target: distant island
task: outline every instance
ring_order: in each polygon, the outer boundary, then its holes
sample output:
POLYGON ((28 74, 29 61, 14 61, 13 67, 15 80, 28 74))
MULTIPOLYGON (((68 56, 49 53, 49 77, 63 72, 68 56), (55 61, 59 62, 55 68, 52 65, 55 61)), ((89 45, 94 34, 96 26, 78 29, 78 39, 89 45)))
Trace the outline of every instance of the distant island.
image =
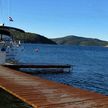
POLYGON ((14 37, 15 40, 19 40, 24 43, 34 43, 38 44, 36 43, 43 44, 58 44, 67 45, 71 45, 86 46, 108 46, 108 41, 99 40, 99 39, 88 38, 82 37, 71 35, 65 37, 57 38, 49 39, 46 37, 39 34, 26 32, 24 33, 14 30, 10 30, 10 31, 14 37))
POLYGON ((88 38, 82 37, 72 35, 68 36, 59 38, 51 39, 58 44, 72 45, 76 45, 85 46, 108 46, 108 41, 105 41, 93 38, 88 38))

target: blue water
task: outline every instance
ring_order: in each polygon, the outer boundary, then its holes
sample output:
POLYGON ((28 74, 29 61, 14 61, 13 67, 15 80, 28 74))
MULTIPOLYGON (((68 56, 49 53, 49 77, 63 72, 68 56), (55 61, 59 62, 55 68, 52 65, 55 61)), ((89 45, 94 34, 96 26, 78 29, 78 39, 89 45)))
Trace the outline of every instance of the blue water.
POLYGON ((42 77, 42 78, 55 81, 61 83, 80 88, 98 92, 103 94, 108 95, 108 55, 108 48, 102 47, 94 47, 78 46, 60 45, 48 45, 30 44, 23 44, 23 48, 24 48, 17 57, 17 58, 20 62, 32 64, 30 63, 48 63, 63 64, 67 64, 74 65, 74 66, 70 73, 52 74, 36 74, 36 76, 42 77), (36 50, 38 47, 38 53, 36 50))

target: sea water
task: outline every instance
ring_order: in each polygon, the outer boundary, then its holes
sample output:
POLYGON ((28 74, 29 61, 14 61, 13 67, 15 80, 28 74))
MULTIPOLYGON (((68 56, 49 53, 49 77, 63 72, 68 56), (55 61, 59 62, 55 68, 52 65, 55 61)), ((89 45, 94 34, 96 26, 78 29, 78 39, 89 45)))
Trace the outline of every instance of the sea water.
POLYGON ((22 50, 16 57, 17 60, 22 63, 35 64, 48 64, 68 64, 73 65, 73 70, 72 67, 70 73, 52 74, 35 74, 35 76, 37 76, 41 77, 45 79, 52 80, 57 82, 62 83, 79 88, 85 89, 98 92, 103 94, 108 95, 108 48, 106 47, 98 47, 94 46, 94 47, 81 46, 63 45, 55 45, 37 44, 22 44, 23 48, 22 50))

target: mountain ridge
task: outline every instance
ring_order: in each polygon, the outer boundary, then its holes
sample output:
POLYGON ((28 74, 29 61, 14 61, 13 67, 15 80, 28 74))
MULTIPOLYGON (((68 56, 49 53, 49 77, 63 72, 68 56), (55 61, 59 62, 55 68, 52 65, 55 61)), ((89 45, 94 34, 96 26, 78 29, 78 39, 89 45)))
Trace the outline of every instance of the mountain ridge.
POLYGON ((87 46, 107 46, 108 45, 108 41, 101 40, 96 38, 89 38, 78 36, 72 35, 68 35, 68 36, 57 38, 53 38, 52 40, 58 44, 72 45, 76 45, 87 46))
POLYGON ((99 39, 93 38, 88 38, 79 36, 71 35, 70 35, 63 37, 50 39, 45 36, 39 35, 41 34, 32 33, 28 32, 22 33, 16 30, 10 30, 10 32, 11 32, 13 36, 16 41, 19 40, 24 43, 34 43, 38 44, 36 43, 43 44, 57 44, 68 45, 72 45, 87 46, 108 46, 108 41, 104 41, 99 39))

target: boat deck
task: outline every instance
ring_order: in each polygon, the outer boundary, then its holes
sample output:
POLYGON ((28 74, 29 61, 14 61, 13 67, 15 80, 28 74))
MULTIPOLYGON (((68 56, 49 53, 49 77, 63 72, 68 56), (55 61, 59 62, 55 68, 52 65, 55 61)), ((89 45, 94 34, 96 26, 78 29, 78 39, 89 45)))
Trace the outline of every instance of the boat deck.
POLYGON ((58 84, 58 83, 42 79, 38 77, 34 76, 24 73, 11 69, 6 67, 0 66, 0 87, 25 102, 29 104, 34 108, 108 108, 108 96, 103 96, 103 95, 88 91, 79 89, 62 84, 58 84))

